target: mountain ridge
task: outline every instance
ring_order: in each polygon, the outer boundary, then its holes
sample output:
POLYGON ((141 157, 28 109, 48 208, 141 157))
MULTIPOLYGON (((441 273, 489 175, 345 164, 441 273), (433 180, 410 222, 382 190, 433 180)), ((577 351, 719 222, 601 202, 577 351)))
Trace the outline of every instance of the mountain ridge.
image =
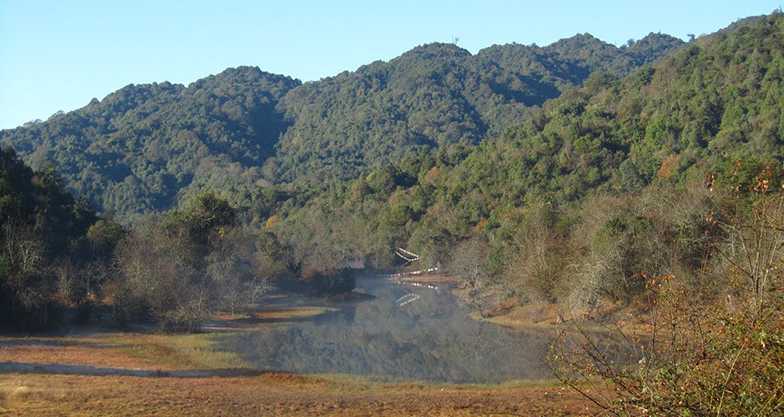
MULTIPOLYGON (((73 112, 59 113, 42 122, 0 131, 0 144, 13 147, 36 169, 54 165, 72 190, 88 197, 99 209, 126 217, 169 209, 201 187, 253 198, 260 186, 284 182, 318 182, 320 178, 351 179, 375 165, 452 144, 476 145, 489 136, 499 134, 544 102, 581 83, 594 70, 610 71, 619 77, 638 65, 624 46, 620 48, 580 34, 545 47, 510 45, 488 47, 474 54, 454 44, 432 43, 417 46, 388 61, 378 61, 316 81, 303 83, 291 77, 269 73, 252 66, 233 67, 185 85, 166 82, 128 85, 73 112), (600 47, 600 57, 614 56, 612 65, 600 65, 591 50, 600 47)), ((664 39, 659 49, 642 47, 634 56, 652 51, 646 60, 655 60, 667 51, 682 46, 673 39, 664 39)))

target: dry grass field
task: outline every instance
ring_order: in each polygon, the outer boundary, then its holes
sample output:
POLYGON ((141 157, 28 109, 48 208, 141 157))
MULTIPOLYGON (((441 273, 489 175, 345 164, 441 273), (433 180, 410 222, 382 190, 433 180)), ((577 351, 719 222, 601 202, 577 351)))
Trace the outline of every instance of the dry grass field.
POLYGON ((449 385, 418 383, 388 383, 360 377, 341 375, 299 375, 287 373, 250 370, 237 356, 213 350, 214 334, 177 335, 95 332, 63 337, 0 337, 0 415, 7 416, 373 416, 541 416, 589 415, 592 410, 589 404, 577 395, 550 382, 531 382, 496 385, 449 385))

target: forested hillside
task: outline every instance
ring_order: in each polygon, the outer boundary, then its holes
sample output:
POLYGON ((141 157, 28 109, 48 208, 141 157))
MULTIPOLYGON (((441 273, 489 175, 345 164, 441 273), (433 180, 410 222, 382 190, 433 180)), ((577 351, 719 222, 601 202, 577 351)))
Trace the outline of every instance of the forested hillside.
MULTIPOLYGON (((637 199, 658 193, 675 199, 694 192, 695 185, 749 191, 778 186, 784 130, 782 18, 779 14, 740 21, 727 29, 685 45, 670 36, 653 34, 619 49, 583 34, 543 47, 515 45, 493 46, 474 55, 452 44, 422 45, 388 62, 377 62, 352 72, 306 84, 251 68, 232 69, 185 87, 167 84, 131 86, 77 111, 52 117, 49 121, 3 132, 3 141, 18 148, 35 167, 53 163, 75 190, 127 221, 132 214, 165 210, 203 190, 214 190, 243 211, 243 221, 263 230, 278 252, 286 247, 287 270, 309 276, 340 271, 346 264, 361 259, 370 267, 387 268, 396 263, 391 248, 403 245, 423 254, 426 263, 447 265, 454 273, 498 281, 493 284, 528 292, 518 263, 527 264, 529 240, 576 241, 556 247, 575 251, 574 260, 597 248, 583 241, 613 222, 621 234, 648 230, 637 199), (605 218, 586 232, 595 205, 603 206, 605 218), (624 213, 616 213, 624 204, 606 202, 602 198, 630 199, 624 213), (655 64, 647 63, 672 50, 655 64)), ((537 290, 551 300, 575 292, 574 283, 555 284, 552 277, 564 275, 563 265, 549 265, 548 287, 537 290)), ((626 254, 623 268, 603 274, 624 282, 635 269, 651 269, 632 260, 638 255, 626 254)), ((697 233, 707 227, 690 214, 686 225, 671 224, 676 233, 697 233)), ((663 214, 658 224, 673 222, 663 214)))
POLYGON ((131 86, 75 112, 55 116, 46 122, 3 132, 3 140, 26 154, 34 167, 53 163, 75 190, 128 220, 130 214, 165 210, 203 190, 214 190, 241 210, 242 222, 263 231, 261 252, 287 254, 277 269, 309 277, 333 274, 358 259, 370 267, 387 268, 396 264, 391 248, 405 246, 423 255, 426 264, 442 266, 485 287, 505 287, 524 299, 534 293, 550 301, 584 292, 585 282, 558 282, 568 265, 555 262, 530 271, 530 247, 553 248, 546 254, 578 263, 618 256, 624 263, 611 271, 590 267, 608 283, 601 291, 610 292, 636 272, 665 273, 679 255, 687 270, 698 264, 694 247, 664 262, 651 247, 633 249, 635 238, 650 232, 649 240, 677 245, 676 237, 700 241, 708 202, 699 190, 718 188, 744 193, 777 188, 781 174, 784 96, 784 48, 781 14, 746 21, 681 47, 654 64, 633 68, 680 44, 665 35, 653 35, 619 49, 583 34, 543 48, 516 45, 494 46, 473 55, 451 44, 423 45, 387 63, 377 62, 353 72, 306 84, 249 68, 233 69, 185 87, 166 84, 131 86), (639 202, 657 197, 690 200, 678 220, 664 212, 650 213, 657 204, 639 202))
POLYGON ((378 62, 295 89, 283 99, 282 106, 294 123, 282 138, 276 163, 281 180, 304 178, 320 179, 324 175, 345 179, 354 178, 368 167, 450 144, 475 145, 489 135, 499 134, 525 117, 529 110, 581 83, 595 70, 619 76, 655 59, 682 45, 682 41, 662 34, 652 34, 621 49, 587 35, 578 35, 543 48, 513 44, 486 48, 474 55, 452 44, 431 44, 420 46, 388 62, 378 62))
POLYGON ((366 258, 383 267, 394 262, 391 247, 404 246, 423 254, 430 263, 451 265, 452 270, 487 280, 530 296, 531 287, 520 282, 536 281, 547 287, 538 290, 547 300, 585 293, 584 283, 566 282, 570 269, 586 261, 583 271, 593 271, 590 280, 605 280, 605 292, 639 272, 666 273, 677 267, 688 270, 701 264, 703 234, 712 227, 705 215, 715 209, 707 190, 720 189, 743 193, 765 192, 779 189, 782 172, 784 121, 784 18, 778 14, 726 32, 700 39, 656 63, 619 80, 598 73, 581 87, 547 103, 517 126, 473 148, 457 145, 443 147, 437 152, 406 157, 310 200, 301 208, 284 208, 268 223, 306 259, 314 258, 314 265, 336 259, 366 258), (548 258, 534 270, 537 249, 548 258), (608 270, 607 259, 618 259, 617 269, 608 270), (659 241, 664 247, 634 247, 659 241))
POLYGON ((14 147, 35 168, 55 167, 71 190, 90 199, 98 208, 124 218, 135 213, 162 211, 175 207, 182 194, 206 184, 233 194, 242 194, 266 184, 262 179, 261 165, 273 152, 279 136, 286 127, 283 115, 275 110, 280 97, 301 83, 290 78, 261 72, 258 68, 240 67, 197 81, 186 87, 165 82, 146 85, 130 85, 73 112, 54 115, 45 122, 33 123, 0 133, 0 142, 14 147))
POLYGON ((579 84, 595 69, 619 76, 680 46, 683 42, 665 35, 654 34, 620 49, 587 35, 579 35, 543 48, 513 44, 487 48, 474 55, 452 44, 422 45, 388 62, 377 62, 333 77, 302 85, 296 80, 247 67, 234 68, 185 86, 171 84, 131 85, 73 112, 55 115, 47 120, 0 132, 0 143, 14 147, 35 168, 54 166, 72 190, 90 199, 99 209, 126 221, 141 213, 166 211, 202 189, 216 190, 236 204, 248 207, 256 206, 262 188, 270 184, 297 181, 322 186, 324 176, 349 180, 372 167, 448 144, 475 145, 490 134, 498 134, 523 119, 529 110, 579 84))

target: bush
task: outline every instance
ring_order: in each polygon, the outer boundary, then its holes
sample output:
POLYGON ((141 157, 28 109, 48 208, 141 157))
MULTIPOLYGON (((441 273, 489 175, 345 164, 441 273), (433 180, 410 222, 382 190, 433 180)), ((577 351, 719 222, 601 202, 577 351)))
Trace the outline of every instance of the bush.
POLYGON ((587 332, 579 331, 577 338, 564 334, 560 343, 555 344, 552 359, 556 373, 563 382, 581 392, 612 415, 625 416, 657 415, 668 416, 715 416, 781 415, 784 400, 784 281, 784 195, 753 196, 752 210, 720 226, 727 232, 720 250, 722 262, 713 263, 714 268, 727 275, 730 286, 717 295, 715 291, 705 293, 691 281, 669 275, 647 278, 645 293, 653 309, 650 320, 651 332, 639 337, 618 329, 625 346, 636 348, 635 362, 618 361, 587 332), (594 385, 590 394, 581 388, 587 383, 594 385))
POLYGON ((234 312, 242 305, 255 302, 260 295, 269 290, 269 281, 286 274, 288 263, 280 258, 282 250, 272 234, 264 233, 259 237, 235 223, 236 215, 226 202, 211 195, 201 195, 184 211, 174 212, 162 217, 154 217, 140 223, 121 240, 116 250, 117 278, 109 285, 115 320, 122 325, 137 322, 153 322, 166 329, 192 331, 217 311, 222 309, 234 312))

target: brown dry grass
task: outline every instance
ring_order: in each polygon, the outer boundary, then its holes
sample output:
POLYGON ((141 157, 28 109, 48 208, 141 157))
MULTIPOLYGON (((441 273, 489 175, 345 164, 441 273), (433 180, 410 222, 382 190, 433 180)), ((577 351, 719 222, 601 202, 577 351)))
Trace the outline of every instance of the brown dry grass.
POLYGON ((394 280, 404 283, 409 283, 432 284, 434 285, 439 284, 446 284, 457 285, 461 282, 459 279, 452 276, 440 274, 434 274, 430 273, 430 274, 413 275, 400 277, 394 280))
POLYGON ((578 396, 550 383, 509 384, 492 386, 401 383, 389 384, 351 376, 306 376, 275 372, 250 373, 246 376, 174 377, 164 373, 144 377, 132 376, 99 376, 51 372, 43 364, 82 365, 116 369, 179 370, 220 370, 245 367, 238 357, 212 349, 213 336, 208 334, 189 335, 127 334, 115 333, 84 337, 44 338, 0 338, 0 364, 42 364, 36 372, 15 372, 7 368, 0 376, 0 415, 9 416, 291 416, 425 416, 522 415, 526 416, 587 414, 589 405, 578 396))
MULTIPOLYGON (((555 332, 566 329, 577 329, 592 333, 602 333, 622 331, 625 335, 646 336, 652 333, 652 318, 648 306, 637 304, 625 305, 606 303, 602 304, 589 316, 575 318, 564 312, 562 306, 555 304, 529 304, 519 305, 515 303, 502 303, 483 317, 478 311, 472 312, 470 316, 475 320, 488 322, 501 326, 521 330, 547 330, 555 332)), ((466 296, 456 289, 457 296, 466 296)))
POLYGON ((271 415, 304 416, 322 415, 329 416, 423 416, 523 415, 527 416, 587 414, 584 403, 557 389, 537 387, 497 388, 453 387, 435 387, 416 385, 394 386, 372 386, 324 381, 311 378, 282 378, 274 373, 259 376, 239 378, 151 378, 19 375, 2 376, 0 390, 8 394, 6 415, 58 416, 62 415, 163 416, 264 416, 271 415))
POLYGON ((297 307, 285 308, 262 310, 255 312, 255 318, 263 320, 293 320, 314 317, 338 310, 337 309, 325 307, 307 306, 297 307))

